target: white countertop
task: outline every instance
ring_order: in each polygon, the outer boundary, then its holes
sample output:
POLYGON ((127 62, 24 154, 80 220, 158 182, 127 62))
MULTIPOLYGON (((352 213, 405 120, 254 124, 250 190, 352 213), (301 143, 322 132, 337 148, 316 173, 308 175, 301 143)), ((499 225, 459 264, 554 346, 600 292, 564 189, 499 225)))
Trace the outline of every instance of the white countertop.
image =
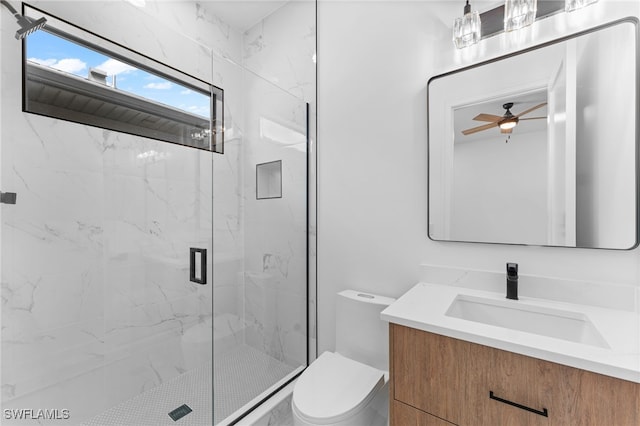
POLYGON ((515 304, 520 303, 535 307, 557 309, 581 313, 587 316, 608 344, 609 348, 599 347, 466 320, 446 315, 447 310, 458 295, 472 296, 504 301, 505 294, 462 287, 427 283, 418 283, 381 313, 381 318, 386 321, 397 324, 549 361, 635 382, 640 384, 640 313, 585 305, 581 305, 520 296, 519 301, 509 301, 515 304))

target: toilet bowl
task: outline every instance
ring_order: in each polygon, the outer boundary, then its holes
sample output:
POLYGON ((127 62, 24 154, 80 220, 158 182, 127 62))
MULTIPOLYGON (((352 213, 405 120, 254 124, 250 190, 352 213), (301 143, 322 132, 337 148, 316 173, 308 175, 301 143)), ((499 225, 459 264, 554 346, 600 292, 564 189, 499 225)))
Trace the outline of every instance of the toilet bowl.
POLYGON ((299 377, 294 387, 291 405, 295 426, 329 425, 338 426, 359 426, 386 425, 388 409, 388 325, 379 318, 381 311, 395 300, 394 299, 348 290, 338 293, 336 324, 336 352, 323 352, 299 377))

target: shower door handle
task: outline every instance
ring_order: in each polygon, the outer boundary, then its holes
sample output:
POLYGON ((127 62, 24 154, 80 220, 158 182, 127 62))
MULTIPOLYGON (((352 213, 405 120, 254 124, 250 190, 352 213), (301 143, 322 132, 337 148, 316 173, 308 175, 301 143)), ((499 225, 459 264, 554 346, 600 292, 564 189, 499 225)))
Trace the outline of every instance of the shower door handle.
POLYGON ((207 283, 207 249, 194 248, 190 248, 190 281, 196 283, 203 285, 207 283), (198 259, 199 260, 200 268, 197 268, 198 259))

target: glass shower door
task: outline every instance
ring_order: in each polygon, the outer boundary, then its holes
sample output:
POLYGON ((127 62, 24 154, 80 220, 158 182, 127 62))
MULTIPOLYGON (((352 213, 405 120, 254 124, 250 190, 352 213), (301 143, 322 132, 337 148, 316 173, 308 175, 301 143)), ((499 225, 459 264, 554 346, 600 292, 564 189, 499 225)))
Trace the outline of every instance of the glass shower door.
MULTIPOLYGON (((2 182, 4 190, 18 193, 15 205, 2 204, 2 408, 62 409, 71 416, 67 424, 150 424, 171 424, 169 413, 187 403, 193 424, 210 424, 212 416, 211 362, 212 296, 211 252, 212 208, 212 154, 206 151, 94 129, 35 116, 25 116, 16 121, 34 131, 22 134, 19 140, 2 135, 2 182), (200 249, 194 256, 194 281, 190 280, 191 248, 200 249)), ((11 129, 3 111, 2 130, 11 129)))
POLYGON ((104 302, 105 397, 112 408, 92 424, 103 424, 102 419, 117 418, 123 424, 168 424, 186 414, 185 423, 197 425, 211 424, 212 414, 212 256, 212 153, 183 146, 150 140, 131 142, 115 137, 110 140, 110 148, 105 154, 104 183, 105 187, 104 248, 105 275, 104 302))
MULTIPOLYGON (((13 38, 14 20, 2 12, 0 98, 0 192, 16 193, 15 203, 0 205, 0 272, 2 424, 129 425, 174 425, 173 416, 186 415, 182 423, 209 425, 212 421, 212 178, 212 152, 47 117, 22 112, 21 44, 13 38)), ((203 48, 199 50, 203 62, 210 64, 203 48)))
POLYGON ((242 67, 214 56, 214 70, 225 78, 225 156, 214 156, 214 270, 214 424, 227 424, 257 405, 307 366, 307 104, 300 99, 242 67))

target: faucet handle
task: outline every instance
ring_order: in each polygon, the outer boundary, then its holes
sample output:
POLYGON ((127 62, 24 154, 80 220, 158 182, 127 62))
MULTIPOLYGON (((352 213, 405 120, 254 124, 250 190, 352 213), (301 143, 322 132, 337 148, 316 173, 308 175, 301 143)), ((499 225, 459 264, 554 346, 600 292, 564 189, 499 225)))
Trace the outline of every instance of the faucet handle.
POLYGON ((517 278, 518 276, 518 264, 516 263, 507 263, 506 266, 507 272, 507 276, 511 278, 517 278))

